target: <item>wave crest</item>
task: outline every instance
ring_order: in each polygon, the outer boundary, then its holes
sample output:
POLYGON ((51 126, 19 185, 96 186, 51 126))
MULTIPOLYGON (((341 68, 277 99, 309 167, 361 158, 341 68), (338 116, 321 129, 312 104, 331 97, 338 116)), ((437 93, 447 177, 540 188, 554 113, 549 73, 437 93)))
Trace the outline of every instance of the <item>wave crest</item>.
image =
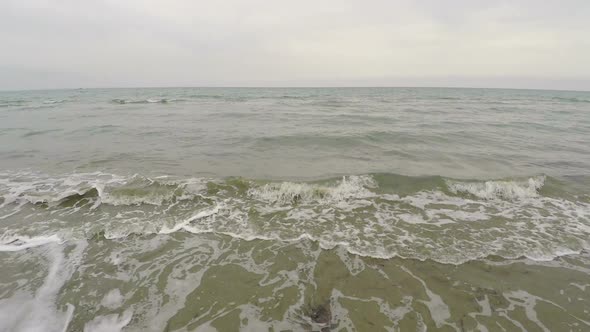
POLYGON ((482 199, 490 200, 495 199, 518 200, 537 197, 539 196, 539 191, 543 186, 545 182, 545 176, 539 176, 535 177, 532 177, 526 180, 498 181, 472 182, 467 182, 447 181, 448 188, 452 193, 457 194, 462 193, 472 195, 482 199))
MULTIPOLYGON (((561 195, 559 182, 544 176, 508 180, 462 181, 433 176, 418 178, 392 174, 356 175, 311 182, 264 182, 239 178, 209 180, 200 178, 180 179, 165 177, 148 178, 140 175, 125 177, 102 173, 76 174, 60 178, 27 174, 14 175, 0 173, 0 215, 5 233, 34 235, 63 234, 65 238, 87 238, 92 234, 100 234, 109 239, 125 237, 131 234, 166 234, 178 232, 221 234, 246 240, 299 241, 306 239, 316 241, 326 250, 340 245, 353 254, 382 258, 398 257, 433 260, 455 264, 492 255, 508 258, 529 257, 533 259, 550 259, 562 253, 573 253, 590 248, 590 204, 571 195, 561 195), (547 180, 548 186, 544 192, 540 191, 547 180), (44 202, 42 206, 26 204, 44 202)), ((6 238, 8 242, 0 241, 14 249, 26 246, 22 239, 6 238)))
POLYGON ((371 176, 349 176, 343 177, 341 181, 332 186, 305 183, 283 182, 266 184, 260 187, 256 187, 249 189, 248 194, 253 198, 264 201, 281 205, 297 203, 310 203, 314 202, 323 204, 340 202, 349 198, 361 198, 375 196, 372 192, 367 189, 377 186, 371 176))
POLYGON ((162 98, 158 98, 136 99, 123 99, 118 98, 111 100, 112 103, 119 104, 153 104, 157 103, 164 104, 179 101, 176 99, 162 98))
POLYGON ((152 179, 137 175, 128 178, 105 173, 83 173, 68 176, 64 178, 47 178, 34 174, 27 174, 14 178, 0 178, 0 208, 12 204, 22 205, 27 203, 38 205, 57 206, 70 203, 74 204, 79 201, 86 199, 94 203, 95 207, 101 204, 106 204, 115 206, 138 205, 144 204, 151 205, 162 205, 168 202, 182 200, 192 199, 205 188, 204 179, 171 180, 161 179, 152 179))
POLYGON ((63 241, 61 238, 54 234, 49 236, 38 236, 34 237, 22 236, 15 236, 9 237, 3 236, 0 240, 0 252, 11 251, 19 251, 31 248, 45 245, 51 243, 62 243, 63 241))

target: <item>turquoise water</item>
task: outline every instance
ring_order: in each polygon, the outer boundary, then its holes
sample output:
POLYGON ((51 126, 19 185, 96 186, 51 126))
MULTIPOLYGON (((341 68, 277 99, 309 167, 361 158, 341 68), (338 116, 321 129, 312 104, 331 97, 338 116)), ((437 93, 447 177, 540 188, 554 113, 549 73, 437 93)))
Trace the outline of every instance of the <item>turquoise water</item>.
POLYGON ((0 331, 109 331, 360 330, 584 331, 590 328, 590 255, 590 92, 479 89, 397 88, 177 88, 173 89, 108 89, 0 92, 0 264, 0 331))

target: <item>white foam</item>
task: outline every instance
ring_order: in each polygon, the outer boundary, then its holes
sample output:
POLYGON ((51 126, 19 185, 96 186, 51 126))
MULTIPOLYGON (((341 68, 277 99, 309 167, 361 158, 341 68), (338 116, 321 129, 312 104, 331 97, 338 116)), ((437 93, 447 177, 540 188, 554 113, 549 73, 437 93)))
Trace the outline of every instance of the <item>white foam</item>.
POLYGON ((62 99, 58 100, 48 99, 49 100, 45 100, 44 99, 43 104, 56 104, 65 102, 67 100, 62 99))
MULTIPOLYGON (((121 177, 103 173, 75 174, 56 179, 28 174, 6 178, 0 172, 0 189, 5 198, 3 205, 10 204, 10 196, 17 200, 38 192, 58 200, 72 193, 81 194, 94 187, 100 196, 82 207, 59 206, 46 208, 51 217, 46 221, 39 221, 45 207, 26 207, 33 211, 23 219, 31 217, 37 225, 57 232, 63 240, 68 238, 64 232, 53 228, 54 224, 60 225, 64 219, 71 220, 74 212, 83 217, 84 225, 72 224, 74 236, 102 233, 107 239, 121 238, 133 234, 167 234, 182 231, 198 234, 205 233, 222 234, 249 241, 257 239, 288 242, 309 240, 317 241, 324 250, 341 246, 352 254, 379 258, 403 257, 422 260, 431 259, 441 263, 456 264, 493 255, 510 259, 524 257, 539 261, 551 260, 559 256, 575 254, 590 247, 590 203, 540 196, 537 189, 541 187, 544 177, 535 177, 522 181, 455 182, 448 185, 458 193, 471 193, 466 198, 439 190, 422 191, 404 196, 380 193, 372 176, 348 176, 327 184, 285 182, 260 185, 250 182, 251 189, 246 194, 223 188, 212 197, 205 196, 205 179, 176 180, 170 177, 158 177, 153 180, 141 176, 121 177), (117 192, 121 188, 140 191, 136 197, 125 197, 125 190, 117 192), (95 210, 102 202, 120 207, 95 210), (438 232, 452 235, 452 241, 446 241, 438 232), (160 206, 134 206, 145 202, 160 206), (190 199, 199 196, 206 199, 190 199)), ((27 243, 6 237, 0 241, 1 250, 19 250, 45 243, 43 238, 27 243)), ((28 232, 27 225, 15 223, 15 232, 28 232)), ((1 210, 19 209, 16 205, 1 210)))
POLYGON ((95 203, 94 209, 101 204, 107 204, 116 206, 145 204, 160 205, 175 198, 179 200, 191 199, 202 192, 205 187, 203 183, 205 179, 195 178, 190 178, 182 181, 164 180, 160 182, 138 175, 126 177, 99 172, 91 173, 76 173, 63 176, 54 177, 47 175, 28 172, 21 172, 13 174, 0 174, 7 178, 0 178, 0 184, 4 186, 2 196, 4 201, 0 204, 0 208, 16 203, 21 204, 25 203, 38 204, 42 203, 54 205, 73 195, 83 195, 94 189, 99 193, 95 203), (135 194, 128 194, 128 189, 139 191, 135 194), (176 196, 179 192, 183 195, 176 196))
MULTIPOLYGON (((380 312, 387 316, 393 324, 392 329, 385 327, 386 330, 391 331, 399 331, 399 322, 409 313, 413 311, 412 306, 413 298, 410 296, 403 297, 401 301, 401 306, 392 308, 389 302, 379 297, 361 298, 344 294, 335 288, 332 293, 332 302, 334 305, 332 310, 335 314, 334 316, 338 319, 342 314, 348 312, 340 304, 340 298, 361 302, 375 302, 379 307, 380 312)), ((346 324, 352 331, 357 330, 351 321, 347 319, 346 324)), ((341 331, 342 327, 343 326, 339 326, 341 331)))
POLYGON ((496 181, 474 182, 469 182, 447 181, 447 184, 452 193, 465 193, 473 195, 479 198, 491 200, 492 199, 502 199, 515 200, 536 197, 538 197, 538 191, 544 184, 545 176, 539 176, 537 177, 532 177, 525 181, 520 181, 516 180, 512 181, 496 181))
POLYGON ((10 298, 0 299, 0 330, 13 331, 40 332, 65 332, 72 318, 75 307, 68 303, 64 312, 56 306, 59 291, 71 276, 75 268, 79 263, 86 244, 79 242, 66 258, 62 247, 54 244, 48 246, 40 253, 45 256, 49 262, 49 267, 43 283, 33 294, 26 292, 18 292, 10 298))
POLYGON ((478 331, 485 332, 489 332, 488 328, 480 323, 477 319, 478 316, 491 317, 492 315, 492 311, 490 303, 487 295, 484 295, 483 299, 479 300, 480 299, 476 299, 476 301, 480 306, 482 310, 478 313, 469 313, 469 316, 476 320, 477 324, 476 328, 478 331))
MULTIPOLYGON (((192 269, 187 269, 184 263, 180 263, 171 265, 172 271, 168 276, 164 288, 164 292, 170 300, 163 303, 156 301, 152 301, 144 307, 142 315, 146 319, 140 323, 144 330, 155 331, 164 331, 170 318, 177 314, 179 310, 186 306, 187 294, 198 288, 205 273, 218 262, 218 258, 227 251, 220 248, 220 242, 218 241, 194 237, 188 239, 182 243, 183 249, 178 252, 184 253, 179 256, 174 257, 176 262, 190 262, 192 269)), ((214 307, 208 307, 208 311, 201 312, 201 316, 209 316, 211 311, 214 307)), ((202 323, 203 331, 212 331, 205 326, 211 326, 206 323, 202 323)), ((146 242, 140 244, 151 249, 153 251, 153 246, 146 242)), ((155 237, 149 241, 155 241, 159 237, 155 237)))
POLYGON ((345 265, 351 274, 351 275, 355 276, 361 272, 365 269, 365 265, 363 261, 357 255, 349 256, 349 252, 345 250, 345 247, 340 247, 336 252, 341 260, 345 265))
POLYGON ((313 185, 315 184, 286 182, 267 184, 261 187, 251 188, 248 192, 251 197, 261 200, 282 205, 297 203, 305 203, 316 202, 325 204, 339 202, 351 198, 363 198, 375 196, 365 187, 373 187, 375 184, 372 178, 368 176, 351 176, 343 178, 336 186, 313 185))
POLYGON ((578 288, 584 292, 585 292, 587 287, 590 286, 590 284, 583 284, 571 283, 569 284, 578 288))
POLYGON ((159 98, 149 98, 145 99, 113 99, 112 102, 120 104, 136 104, 155 103, 164 103, 176 101, 175 99, 159 98))
POLYGON ((403 266, 401 268, 415 279, 421 283, 429 299, 428 301, 422 300, 429 310, 432 318, 437 328, 441 328, 443 325, 447 325, 454 326, 446 322, 451 316, 448 306, 444 302, 440 296, 433 292, 429 289, 424 281, 418 277, 413 274, 410 270, 403 266))
POLYGON ((573 250, 565 248, 557 247, 559 248, 547 248, 543 251, 532 251, 524 254, 523 256, 529 259, 534 261, 541 262, 551 261, 558 257, 571 255, 580 254, 582 250, 573 250))
MULTIPOLYGON (((331 295, 332 301, 330 301, 331 323, 337 325, 340 331, 357 331, 352 320, 350 317, 351 316, 349 312, 342 304, 338 299, 341 298, 347 298, 339 289, 334 288, 331 295)), ((325 324, 319 324, 309 320, 311 324, 313 331, 321 331, 321 329, 326 328, 325 324)))
POLYGON ((124 299, 119 289, 113 289, 107 293, 104 297, 101 302, 101 305, 107 308, 111 309, 115 309, 119 307, 120 307, 123 302, 124 299))
POLYGON ((13 236, 6 238, 0 238, 0 251, 18 251, 40 246, 52 243, 62 243, 63 241, 56 235, 52 235, 48 236, 39 236, 35 237, 19 236, 13 236))
MULTIPOLYGON (((515 291, 504 293, 505 298, 510 301, 510 305, 507 311, 513 310, 515 306, 520 306, 524 308, 526 315, 528 319, 536 324, 542 331, 547 332, 551 331, 538 319, 535 309, 536 302, 543 299, 536 296, 532 295, 527 292, 522 290, 515 291)), ((563 310, 559 305, 558 307, 563 310)), ((548 302, 554 305, 554 303, 548 302)))
POLYGON ((159 233, 162 234, 169 234, 181 230, 185 230, 190 232, 194 232, 194 228, 189 227, 189 224, 194 221, 200 219, 212 216, 218 213, 222 205, 217 205, 210 209, 206 209, 201 211, 189 218, 184 221, 177 224, 170 228, 166 226, 162 227, 159 233))
POLYGON ((6 187, 3 196, 5 200, 1 207, 16 203, 20 204, 27 203, 37 204, 42 203, 53 205, 72 195, 82 195, 95 188, 100 194, 107 185, 124 183, 125 179, 111 174, 106 174, 98 172, 92 173, 78 173, 72 174, 62 177, 53 177, 41 174, 26 172, 21 172, 14 174, 9 174, 7 178, 3 179, 2 184, 6 187))
POLYGON ((126 326, 130 323, 133 313, 131 310, 127 310, 120 315, 116 314, 112 314, 103 316, 98 316, 89 322, 85 324, 84 328, 84 332, 120 332, 126 326))
MULTIPOLYGON (((333 208, 320 210, 308 207, 293 207, 282 222, 273 222, 265 226, 252 227, 246 213, 240 210, 242 202, 233 202, 237 209, 232 207, 232 202, 224 203, 224 209, 218 207, 201 211, 194 216, 172 227, 163 227, 160 233, 169 233, 177 231, 185 231, 197 234, 206 233, 222 234, 248 241, 255 240, 269 240, 287 242, 293 242, 309 240, 318 242, 321 248, 329 250, 339 246, 356 255, 386 259, 394 257, 411 258, 422 260, 429 259, 448 264, 461 264, 467 261, 497 255, 510 259, 525 256, 531 259, 541 261, 551 260, 558 256, 578 253, 579 249, 556 246, 548 247, 545 239, 552 241, 555 234, 550 233, 554 223, 551 219, 546 224, 538 219, 532 229, 527 223, 510 225, 510 229, 499 227, 490 227, 471 234, 450 246, 439 243, 427 236, 419 236, 421 230, 394 223, 398 220, 413 224, 428 224, 440 227, 441 232, 446 230, 446 224, 469 222, 484 222, 500 213, 506 213, 507 208, 494 213, 497 202, 482 202, 472 201, 467 204, 461 205, 463 210, 433 209, 426 205, 449 201, 448 196, 433 195, 440 198, 424 204, 426 219, 421 215, 400 213, 394 205, 387 207, 376 204, 375 220, 367 219, 357 225, 350 224, 346 221, 339 222, 333 208), (492 241, 486 240, 486 232, 507 232, 503 238, 492 241), (321 224, 325 222, 330 226, 325 230, 321 224), (429 251, 416 251, 421 246, 429 251), (522 241, 522 236, 529 236, 527 241, 522 241), (530 236, 530 231, 539 233, 530 236), (513 246, 506 252, 506 246, 513 246), (524 233, 520 236, 521 228, 524 233), (392 207, 396 209, 388 211, 392 207)), ((501 203, 510 206, 520 207, 520 204, 502 201, 501 203)), ((569 227, 576 226, 576 221, 568 222, 569 227)), ((567 232, 570 236, 575 233, 567 232)))
POLYGON ((237 306, 240 311, 239 319, 240 317, 240 326, 239 331, 249 332, 268 331, 282 331, 293 330, 293 326, 286 321, 275 321, 277 320, 270 321, 266 320, 264 321, 260 319, 262 315, 260 310, 257 306, 249 304, 237 306))

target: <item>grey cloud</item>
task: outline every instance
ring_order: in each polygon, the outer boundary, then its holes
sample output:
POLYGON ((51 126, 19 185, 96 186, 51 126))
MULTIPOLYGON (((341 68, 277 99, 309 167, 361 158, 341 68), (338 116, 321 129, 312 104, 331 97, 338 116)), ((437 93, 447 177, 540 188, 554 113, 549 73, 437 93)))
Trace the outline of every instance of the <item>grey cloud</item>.
POLYGON ((236 0, 215 2, 180 0, 77 1, 69 0, 5 0, 0 3, 0 89, 13 89, 112 86, 274 85, 338 85, 473 86, 590 89, 590 43, 586 35, 590 28, 590 2, 575 0, 556 2, 523 1, 442 1, 428 0, 406 1, 240 1, 236 0))

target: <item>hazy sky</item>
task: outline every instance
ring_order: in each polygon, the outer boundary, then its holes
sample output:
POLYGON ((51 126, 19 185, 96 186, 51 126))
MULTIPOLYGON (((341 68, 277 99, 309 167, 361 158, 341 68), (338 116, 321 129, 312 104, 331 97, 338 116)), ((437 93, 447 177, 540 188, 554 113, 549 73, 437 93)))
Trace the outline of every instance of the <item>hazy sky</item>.
POLYGON ((590 0, 539 1, 416 0, 412 1, 390 0, 377 1, 315 0, 282 1, 278 0, 222 1, 182 0, 0 0, 0 89, 133 86, 365 86, 471 86, 549 88, 590 90, 590 0))

